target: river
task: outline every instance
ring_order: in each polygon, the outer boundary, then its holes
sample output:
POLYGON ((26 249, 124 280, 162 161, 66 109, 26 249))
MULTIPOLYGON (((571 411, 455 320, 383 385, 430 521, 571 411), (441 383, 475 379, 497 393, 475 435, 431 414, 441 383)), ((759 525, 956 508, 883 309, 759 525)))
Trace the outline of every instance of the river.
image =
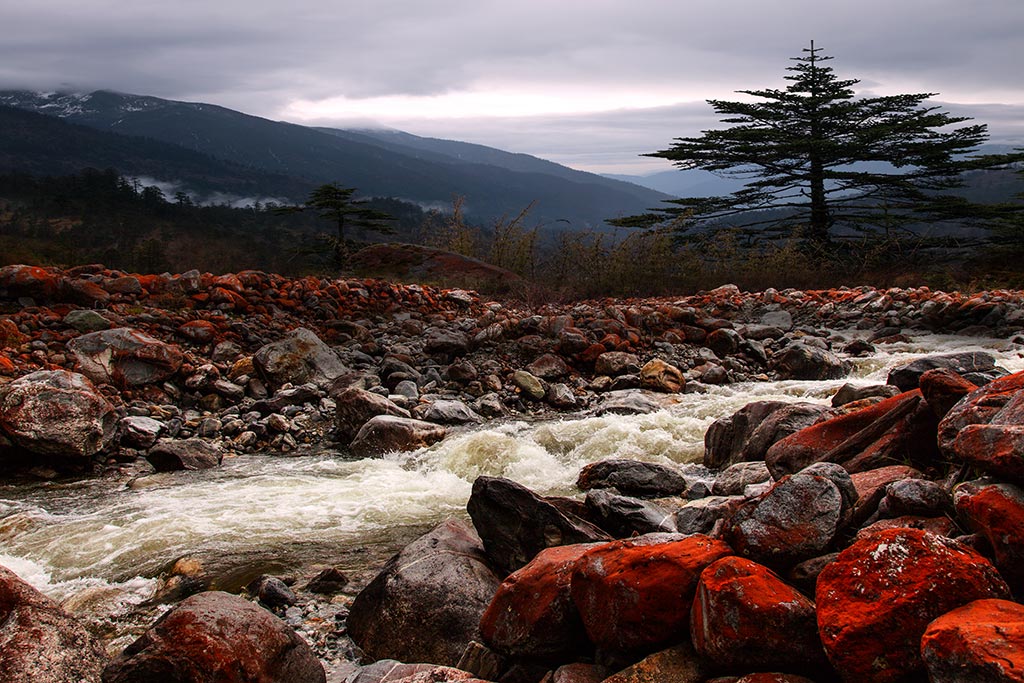
POLYGON ((356 574, 371 575, 397 548, 443 518, 463 514, 473 481, 480 474, 509 477, 543 494, 570 494, 581 466, 610 456, 678 463, 701 461, 704 432, 710 423, 754 400, 827 401, 845 381, 861 385, 884 383, 889 368, 924 354, 982 349, 996 355, 1000 365, 1013 373, 1024 369, 1020 348, 1001 340, 929 335, 885 347, 873 356, 855 360, 856 370, 847 380, 815 382, 769 382, 710 387, 708 392, 662 397, 664 409, 644 416, 568 417, 555 421, 493 423, 452 435, 429 449, 382 459, 351 460, 329 452, 296 457, 255 455, 226 458, 221 469, 151 475, 131 482, 101 479, 0 486, 0 562, 53 598, 73 604, 91 601, 85 612, 123 612, 151 597, 161 572, 180 556, 199 557, 211 566, 216 585, 231 590, 261 572, 294 572, 329 563, 356 574))

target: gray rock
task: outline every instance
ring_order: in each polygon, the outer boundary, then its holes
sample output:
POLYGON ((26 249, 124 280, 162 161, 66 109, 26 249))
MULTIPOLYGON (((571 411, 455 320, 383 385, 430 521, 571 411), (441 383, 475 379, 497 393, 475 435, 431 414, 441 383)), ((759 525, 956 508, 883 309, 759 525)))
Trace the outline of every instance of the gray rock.
POLYGON ((671 533, 677 531, 672 512, 652 502, 617 494, 607 489, 596 489, 588 492, 584 502, 591 513, 591 518, 603 529, 616 538, 626 538, 636 534, 663 532, 671 533))
POLYGON ((120 421, 121 437, 121 445, 137 448, 147 449, 154 445, 165 427, 163 423, 150 417, 140 416, 130 416, 124 418, 120 421))
POLYGON ((579 474, 576 485, 581 490, 585 491, 593 489, 614 488, 626 495, 652 498, 681 495, 687 488, 689 483, 678 468, 662 464, 625 459, 609 459, 586 465, 579 474))
POLYGON ((711 492, 715 496, 731 496, 742 495, 747 486, 771 481, 771 476, 765 463, 761 462, 739 462, 729 466, 716 476, 711 492))
POLYGON ((842 360, 829 351, 802 342, 792 344, 784 349, 773 361, 772 366, 776 373, 783 379, 808 380, 818 380, 839 379, 848 375, 854 366, 848 361, 842 360))
POLYGON ((97 312, 89 309, 77 309, 69 312, 63 319, 64 324, 82 333, 86 333, 110 329, 112 324, 109 320, 97 312))
POLYGON ((483 423, 484 419, 472 410, 461 401, 441 399, 422 407, 422 410, 414 410, 415 417, 430 422, 448 425, 475 424, 483 423))
POLYGON ((0 566, 0 674, 5 683, 53 683, 88 681, 98 681, 106 658, 100 645, 79 622, 62 610, 58 604, 38 591, 6 568, 0 566))
POLYGON ((378 457, 390 452, 402 452, 428 446, 444 438, 447 430, 442 426, 414 419, 389 415, 379 415, 372 418, 361 427, 349 447, 353 455, 360 458, 378 457))
POLYGON ((468 525, 458 520, 448 520, 407 546, 386 564, 381 572, 353 601, 347 622, 349 634, 371 659, 391 659, 455 666, 469 642, 480 639, 479 628, 480 619, 500 584, 500 578, 489 565, 479 537, 468 525))
POLYGON ((424 351, 429 354, 435 354, 451 357, 464 355, 469 351, 470 341, 467 335, 457 330, 435 327, 427 329, 424 333, 424 351))
POLYGON ((117 416, 112 406, 88 379, 80 374, 62 370, 34 372, 19 378, 0 389, 0 432, 7 434, 15 444, 33 453, 64 457, 82 458, 91 456, 109 446, 116 432, 117 416))
POLYGON ((746 405, 730 416, 717 419, 706 431, 704 438, 705 449, 703 461, 705 466, 714 469, 721 469, 743 460, 741 455, 746 444, 756 428, 773 412, 786 406, 786 403, 778 401, 755 401, 746 405))
POLYGON ((599 416, 608 414, 627 415, 647 414, 659 411, 662 407, 658 402, 645 395, 642 391, 632 390, 609 391, 594 411, 595 415, 599 416))
POLYGON ((782 310, 765 312, 761 318, 761 324, 764 325, 780 328, 785 331, 793 330, 793 320, 792 316, 788 311, 782 310))
POLYGON ((995 366, 995 359, 992 355, 982 352, 968 352, 962 353, 935 355, 920 358, 891 370, 886 382, 895 386, 902 392, 918 388, 921 375, 929 370, 943 368, 951 370, 980 386, 1007 372, 995 366))
POLYGON ((898 388, 890 384, 880 385, 873 385, 860 387, 847 383, 842 386, 832 398, 831 403, 832 407, 839 407, 852 402, 873 397, 888 398, 896 395, 900 392, 898 388))
POLYGON ((408 410, 400 407, 387 398, 360 388, 352 387, 335 396, 335 425, 339 438, 347 442, 351 442, 364 424, 377 415, 389 415, 407 418, 412 417, 408 410))
POLYGON ((675 524, 679 533, 686 534, 712 534, 719 522, 728 519, 747 499, 742 496, 712 496, 687 502, 675 512, 675 524))
POLYGON ((147 454, 146 458, 158 472, 186 470, 199 470, 212 468, 221 465, 222 453, 217 447, 200 438, 180 439, 182 440, 165 438, 158 441, 147 454))
POLYGON ((600 375, 605 375, 613 377, 624 374, 634 374, 640 372, 640 362, 638 357, 634 354, 618 351, 609 351, 598 356, 595 362, 595 374, 600 375))
POLYGON ((109 383, 121 387, 139 386, 164 381, 176 373, 182 364, 183 354, 177 346, 164 343, 137 330, 126 328, 116 328, 82 335, 68 342, 67 348, 74 356, 81 372, 96 383, 109 383))
POLYGON ((573 391, 566 384, 560 383, 554 383, 549 386, 544 400, 553 407, 559 410, 572 410, 578 408, 578 403, 577 398, 573 391))
POLYGON ((299 385, 311 382, 321 387, 327 387, 336 379, 349 372, 336 353, 310 330, 299 327, 284 339, 266 345, 259 349, 253 357, 253 364, 260 377, 269 387, 276 389, 287 383, 299 385))

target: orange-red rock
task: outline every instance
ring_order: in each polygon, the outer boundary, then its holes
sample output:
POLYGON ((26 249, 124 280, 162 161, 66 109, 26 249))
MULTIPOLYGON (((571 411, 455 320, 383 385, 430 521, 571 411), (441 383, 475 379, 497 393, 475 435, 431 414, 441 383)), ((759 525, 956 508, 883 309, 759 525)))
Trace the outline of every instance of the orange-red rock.
POLYGON ((856 542, 841 553, 819 576, 816 595, 819 630, 828 658, 847 683, 895 683, 919 674, 924 665, 920 655, 920 640, 928 624, 942 614, 977 599, 1009 597, 1008 587, 993 566, 979 554, 954 541, 921 530, 896 529, 880 532, 856 542))
MULTIPOLYGON (((939 424, 938 431, 938 446, 943 453, 951 455, 955 452, 954 443, 961 431, 969 425, 990 423, 1018 393, 1024 391, 1024 372, 1018 372, 995 380, 971 392, 949 411, 939 424)), ((1019 419, 1018 423, 1024 422, 1019 419)))
POLYGON ((929 624, 921 642, 921 650, 931 683, 996 683, 1024 681, 1024 605, 1009 601, 994 599, 984 599, 967 604, 944 615, 929 624))
POLYGON ((513 573, 504 580, 481 619, 481 633, 486 644, 501 654, 564 661, 574 660, 586 651, 589 645, 584 628, 570 594, 570 580, 577 560, 594 547, 593 543, 552 547, 541 551, 529 564, 513 573))
POLYGON ((1017 483, 1024 483, 1024 424, 978 424, 965 427, 958 434, 952 444, 953 451, 959 459, 985 472, 999 476, 1017 483))
POLYGON ((767 568, 744 558, 733 556, 720 559, 705 569, 701 576, 691 614, 690 629, 693 644, 697 652, 725 670, 739 673, 752 670, 828 671, 828 665, 819 639, 814 603, 767 568))
POLYGON ((981 482, 963 483, 954 490, 954 501, 958 515, 974 531, 983 535, 992 548, 996 566, 1018 598, 1024 597, 1024 489, 1007 483, 981 482))
POLYGON ((687 640, 689 626, 689 615, 700 574, 711 563, 733 553, 726 543, 701 535, 694 535, 681 540, 659 543, 628 540, 611 542, 590 550, 578 560, 571 581, 571 594, 591 641, 600 648, 617 653, 638 653, 651 652, 672 643, 687 640))
POLYGON ((920 388, 925 399, 932 410, 939 419, 943 418, 956 403, 965 396, 978 388, 975 384, 965 379, 953 370, 946 368, 939 368, 925 371, 920 378, 920 388))

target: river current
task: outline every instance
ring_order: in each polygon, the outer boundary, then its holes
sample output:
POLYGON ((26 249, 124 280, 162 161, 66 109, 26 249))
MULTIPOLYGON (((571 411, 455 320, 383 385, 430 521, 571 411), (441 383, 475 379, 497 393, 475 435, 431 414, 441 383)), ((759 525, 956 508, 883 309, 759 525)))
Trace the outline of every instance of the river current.
POLYGON ((1001 340, 933 335, 883 347, 872 357, 857 359, 855 373, 845 380, 814 382, 784 381, 710 387, 708 392, 660 398, 665 408, 647 415, 591 417, 577 415, 555 420, 494 422, 452 435, 430 448, 381 459, 353 460, 328 452, 305 456, 251 455, 226 458, 221 469, 153 475, 130 482, 100 479, 0 486, 0 563, 65 605, 101 594, 106 609, 125 608, 151 598, 161 572, 181 556, 200 557, 213 566, 220 587, 235 588, 259 572, 295 572, 320 564, 336 565, 349 572, 372 573, 402 545, 445 517, 464 515, 473 480, 481 474, 509 477, 543 494, 570 494, 581 466, 613 456, 676 464, 701 461, 704 433, 711 422, 757 400, 826 402, 847 381, 860 385, 884 383, 889 368, 929 353, 982 350, 995 354, 1000 365, 1011 372, 1024 370, 1022 348, 1001 340))

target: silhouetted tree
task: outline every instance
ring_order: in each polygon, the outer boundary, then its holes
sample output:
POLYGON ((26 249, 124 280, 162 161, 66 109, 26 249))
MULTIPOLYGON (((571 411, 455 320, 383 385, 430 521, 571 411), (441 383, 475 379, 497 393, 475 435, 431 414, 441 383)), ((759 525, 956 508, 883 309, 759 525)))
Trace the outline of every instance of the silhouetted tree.
POLYGON ((391 234, 394 230, 388 223, 393 219, 389 214, 366 206, 368 200, 353 198, 357 189, 343 187, 337 183, 329 183, 320 186, 313 191, 304 205, 278 208, 276 212, 285 213, 311 210, 316 212, 320 218, 331 221, 335 225, 336 233, 325 240, 331 245, 336 265, 341 266, 346 263, 350 247, 350 240, 346 233, 347 229, 363 229, 382 234, 391 234))

